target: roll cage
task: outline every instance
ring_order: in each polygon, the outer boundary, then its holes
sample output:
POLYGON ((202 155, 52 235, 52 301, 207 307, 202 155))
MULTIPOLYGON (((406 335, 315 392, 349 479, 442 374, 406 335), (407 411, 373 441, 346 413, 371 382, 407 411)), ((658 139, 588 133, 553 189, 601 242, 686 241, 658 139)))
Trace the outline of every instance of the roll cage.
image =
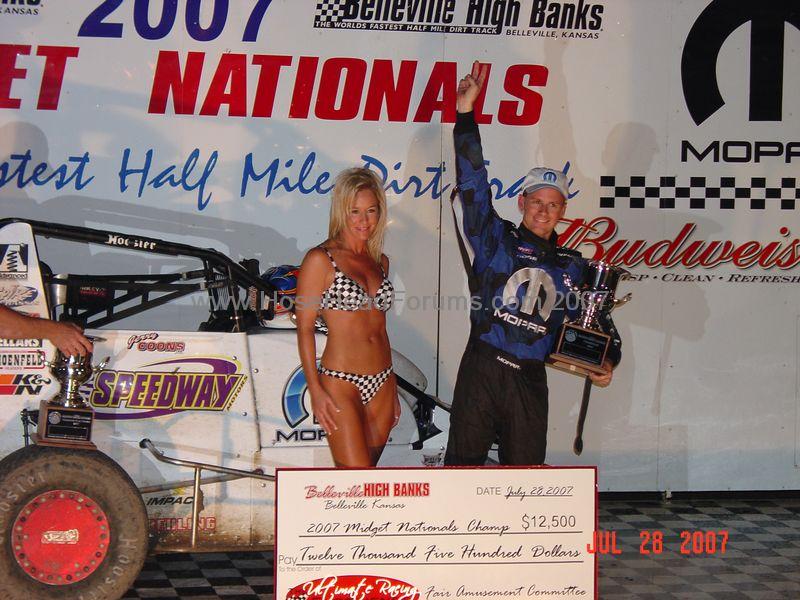
POLYGON ((0 219, 0 227, 14 223, 26 223, 32 228, 34 235, 85 244, 94 244, 143 253, 198 259, 202 268, 165 274, 137 274, 103 275, 81 274, 54 275, 43 262, 42 275, 45 288, 49 292, 51 318, 70 320, 88 328, 100 328, 193 293, 204 291, 209 294, 209 319, 201 324, 200 330, 239 332, 273 318, 274 287, 259 277, 259 265, 256 259, 244 259, 238 264, 218 251, 147 237, 19 218, 0 219))

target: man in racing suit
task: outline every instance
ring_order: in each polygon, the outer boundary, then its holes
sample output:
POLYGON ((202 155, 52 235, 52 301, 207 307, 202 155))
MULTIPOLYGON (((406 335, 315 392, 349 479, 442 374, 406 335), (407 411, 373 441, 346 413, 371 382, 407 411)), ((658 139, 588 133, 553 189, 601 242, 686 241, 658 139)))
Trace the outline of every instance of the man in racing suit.
MULTIPOLYGON (((518 204, 523 216, 519 226, 500 218, 492 207, 490 187, 483 157, 480 136, 472 110, 485 80, 487 69, 475 62, 471 73, 459 82, 457 120, 454 131, 458 186, 462 203, 465 234, 474 252, 473 270, 478 302, 472 301, 470 337, 458 371, 451 413, 449 437, 445 465, 483 465, 494 440, 498 441, 500 463, 512 465, 542 464, 545 460, 548 410, 548 391, 544 360, 552 352, 559 326, 568 318, 576 317, 581 308, 567 285, 581 283, 586 262, 579 253, 557 245, 556 224, 563 217, 569 192, 565 175, 559 171, 545 168, 532 169, 524 181, 518 204)), ((603 373, 589 375, 594 383, 601 386, 610 384, 613 369, 621 358, 620 338, 610 318, 601 325, 612 338, 603 373)))

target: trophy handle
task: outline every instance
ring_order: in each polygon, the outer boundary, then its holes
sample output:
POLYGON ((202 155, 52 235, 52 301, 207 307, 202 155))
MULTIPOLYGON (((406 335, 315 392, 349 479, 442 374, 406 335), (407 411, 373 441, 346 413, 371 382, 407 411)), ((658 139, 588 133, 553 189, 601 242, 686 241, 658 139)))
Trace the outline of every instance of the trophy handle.
POLYGON ((42 350, 37 350, 36 352, 41 358, 42 362, 46 367, 51 368, 54 366, 54 363, 46 359, 46 353, 42 350))
POLYGON ((93 366, 93 370, 101 370, 108 364, 110 360, 110 356, 106 356, 98 365, 93 366))
POLYGON ((627 303, 632 299, 632 293, 628 293, 623 297, 618 299, 614 299, 611 307, 609 310, 609 312, 613 311, 614 309, 627 303))

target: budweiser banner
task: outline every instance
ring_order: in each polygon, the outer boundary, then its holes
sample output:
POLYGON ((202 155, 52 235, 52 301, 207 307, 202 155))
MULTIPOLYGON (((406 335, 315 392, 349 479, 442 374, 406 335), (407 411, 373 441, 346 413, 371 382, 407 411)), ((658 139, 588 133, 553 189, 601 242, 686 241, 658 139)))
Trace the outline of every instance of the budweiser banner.
MULTIPOLYGON (((800 159, 800 10, 795 2, 758 3, 741 0, 369 0, 135 0, 21 1, 0 4, 0 214, 73 224, 215 248, 235 258, 258 258, 263 270, 273 264, 298 264, 307 249, 325 239, 332 178, 344 167, 366 164, 384 178, 391 212, 386 248, 399 298, 389 318, 391 343, 424 371, 435 393, 448 401, 468 331, 468 292, 449 212, 442 209, 455 183, 452 141, 456 85, 475 59, 491 65, 485 92, 476 108, 497 210, 506 219, 519 221, 516 199, 523 176, 534 165, 565 169, 573 194, 560 230, 560 243, 633 272, 618 290, 635 298, 613 315, 623 340, 623 358, 611 386, 593 394, 580 460, 571 451, 581 380, 558 372, 550 373, 549 464, 597 464, 600 490, 776 489, 800 486, 800 400, 798 396, 798 335, 800 159)), ((124 250, 77 248, 43 239, 38 254, 56 272, 127 273, 137 269, 124 250)), ((209 308, 188 300, 141 315, 131 328, 196 330, 209 308)), ((11 264, 4 260, 0 275, 21 299, 11 264)), ((162 257, 149 264, 153 272, 168 272, 182 265, 162 257)), ((442 411, 436 422, 446 430, 448 416, 442 411)))

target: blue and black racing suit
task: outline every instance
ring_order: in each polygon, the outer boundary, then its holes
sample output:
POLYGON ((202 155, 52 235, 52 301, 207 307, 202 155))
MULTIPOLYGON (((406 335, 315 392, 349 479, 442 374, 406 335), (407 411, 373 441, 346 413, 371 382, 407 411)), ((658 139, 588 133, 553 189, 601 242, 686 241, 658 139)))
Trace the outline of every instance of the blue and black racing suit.
MULTIPOLYGON (((475 255, 472 265, 474 280, 470 339, 459 367, 451 414, 449 438, 445 465, 484 465, 491 444, 498 439, 500 462, 504 464, 542 464, 546 451, 548 392, 544 360, 552 352, 560 325, 580 312, 579 297, 569 289, 582 283, 586 262, 578 252, 557 245, 555 231, 547 241, 521 225, 517 226, 499 217, 492 206, 490 186, 483 156, 480 135, 472 113, 459 113, 454 132, 458 186, 462 202, 464 231, 475 255)), ((613 340, 606 357, 616 366, 622 356, 620 339, 611 319, 600 323, 613 340)))

